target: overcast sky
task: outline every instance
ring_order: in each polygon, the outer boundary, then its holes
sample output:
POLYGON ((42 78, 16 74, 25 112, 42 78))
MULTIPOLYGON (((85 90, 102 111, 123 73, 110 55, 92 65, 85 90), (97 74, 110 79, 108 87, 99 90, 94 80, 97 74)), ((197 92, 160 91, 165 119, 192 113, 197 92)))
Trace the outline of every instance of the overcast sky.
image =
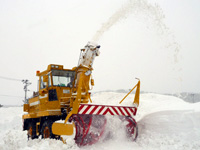
MULTIPOLYGON (((32 91, 37 89, 37 83, 36 70, 44 71, 49 64, 62 64, 66 68, 71 68, 77 65, 80 49, 84 47, 88 41, 92 40, 98 31, 105 27, 98 41, 101 46, 100 50, 101 52, 100 56, 95 59, 93 75, 95 82, 94 91, 128 89, 133 87, 136 82, 135 77, 140 78, 141 82, 141 90, 146 91, 164 93, 189 92, 200 92, 200 72, 199 68, 200 64, 200 0, 149 0, 117 0, 50 0, 0 0, 0 49, 1 53, 0 62, 0 76, 17 79, 29 79, 33 84, 28 88, 32 91)), ((0 104, 21 104, 24 94, 22 82, 0 78, 0 104), (8 97, 8 95, 13 96, 17 97, 8 97)))

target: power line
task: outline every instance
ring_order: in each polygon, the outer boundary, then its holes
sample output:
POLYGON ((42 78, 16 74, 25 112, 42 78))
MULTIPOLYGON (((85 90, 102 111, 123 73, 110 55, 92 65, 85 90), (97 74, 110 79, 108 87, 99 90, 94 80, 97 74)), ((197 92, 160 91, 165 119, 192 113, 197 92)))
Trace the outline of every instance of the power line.
MULTIPOLYGON (((26 105, 28 102, 27 95, 27 91, 29 91, 27 87, 32 84, 30 83, 32 82, 28 82, 30 81, 26 79, 25 80, 21 80, 13 78, 6 77, 2 76, 0 76, 0 78, 8 80, 17 81, 23 82, 24 85, 25 83, 24 87, 25 95, 25 99, 23 101, 26 105)), ((9 97, 18 97, 19 99, 20 96, 4 95, 0 95, 0 96, 9 97)))
POLYGON ((7 97, 13 97, 24 98, 22 96, 18 96, 8 95, 0 95, 0 96, 7 97))
POLYGON ((21 81, 23 80, 12 78, 0 76, 0 78, 7 80, 17 81, 21 81))

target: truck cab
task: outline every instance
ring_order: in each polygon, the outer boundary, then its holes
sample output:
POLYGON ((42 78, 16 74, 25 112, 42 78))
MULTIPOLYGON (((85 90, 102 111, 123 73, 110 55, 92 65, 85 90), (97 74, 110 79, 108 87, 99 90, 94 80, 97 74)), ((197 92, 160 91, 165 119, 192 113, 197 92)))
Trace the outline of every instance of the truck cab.
POLYGON ((39 78, 38 92, 33 94, 33 97, 29 99, 29 100, 28 104, 25 104, 24 109, 24 111, 29 112, 22 117, 24 118, 35 118, 43 116, 58 115, 60 115, 65 112, 66 113, 67 109, 70 104, 70 99, 72 95, 72 91, 73 85, 75 82, 75 73, 76 75, 75 69, 64 69, 62 65, 49 64, 46 71, 40 72, 38 70, 36 74, 39 78))

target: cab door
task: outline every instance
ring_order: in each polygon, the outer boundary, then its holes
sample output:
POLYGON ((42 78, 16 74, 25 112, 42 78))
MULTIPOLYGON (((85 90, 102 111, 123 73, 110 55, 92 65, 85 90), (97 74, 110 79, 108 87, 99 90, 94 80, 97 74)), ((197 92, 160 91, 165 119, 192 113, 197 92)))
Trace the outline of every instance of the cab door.
POLYGON ((41 111, 47 110, 48 108, 47 103, 48 105, 48 78, 46 78, 46 75, 41 75, 39 81, 39 94, 40 108, 41 111))
POLYGON ((48 104, 47 104, 49 112, 50 111, 55 111, 53 112, 57 111, 60 112, 60 105, 59 100, 58 91, 56 87, 52 86, 53 85, 52 82, 52 78, 51 73, 47 76, 48 80, 48 104))

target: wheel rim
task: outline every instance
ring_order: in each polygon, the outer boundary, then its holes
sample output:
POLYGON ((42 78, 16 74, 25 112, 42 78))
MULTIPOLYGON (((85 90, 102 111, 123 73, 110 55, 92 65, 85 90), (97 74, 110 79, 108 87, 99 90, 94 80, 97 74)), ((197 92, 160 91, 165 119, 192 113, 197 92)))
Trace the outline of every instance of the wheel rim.
POLYGON ((31 126, 28 131, 28 136, 31 137, 32 136, 32 132, 33 132, 32 126, 31 126))
POLYGON ((43 135, 44 138, 49 138, 50 136, 50 131, 48 127, 47 126, 44 128, 43 135))

